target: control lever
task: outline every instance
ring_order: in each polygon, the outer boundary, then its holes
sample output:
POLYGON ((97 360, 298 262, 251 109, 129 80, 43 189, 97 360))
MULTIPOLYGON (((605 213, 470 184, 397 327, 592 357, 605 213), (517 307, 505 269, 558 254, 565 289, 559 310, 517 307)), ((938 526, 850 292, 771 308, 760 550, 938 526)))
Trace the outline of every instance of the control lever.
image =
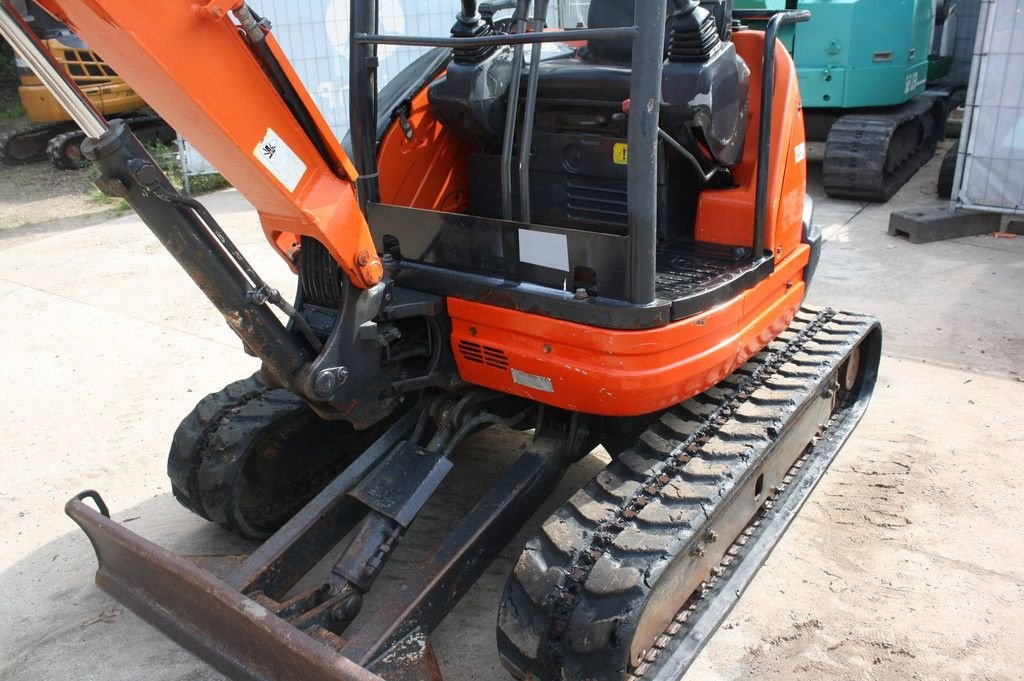
POLYGON ((492 1, 480 3, 478 11, 482 19, 489 24, 493 24, 493 17, 497 12, 507 10, 512 10, 516 8, 517 4, 516 0, 490 0, 492 1))

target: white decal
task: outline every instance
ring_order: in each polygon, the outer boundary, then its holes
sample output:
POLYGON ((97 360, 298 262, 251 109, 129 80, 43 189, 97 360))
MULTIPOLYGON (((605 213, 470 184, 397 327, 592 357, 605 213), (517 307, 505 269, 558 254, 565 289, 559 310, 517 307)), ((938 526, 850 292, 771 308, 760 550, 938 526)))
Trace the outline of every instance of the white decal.
POLYGON ((265 136, 255 147, 253 154, 289 192, 294 192, 307 170, 307 166, 272 129, 268 129, 265 136))
POLYGON ((794 153, 795 163, 799 164, 805 160, 806 156, 806 147, 805 143, 799 143, 794 149, 794 153))
POLYGON ((922 82, 918 71, 914 71, 906 76, 905 83, 905 94, 908 95, 916 90, 922 82))
POLYGON ((554 391, 552 380, 549 378, 531 374, 514 369, 512 369, 512 376, 515 383, 522 386, 549 393, 553 393, 554 391))
POLYGON ((519 229, 519 238, 520 262, 546 267, 565 272, 569 272, 568 248, 566 235, 519 229))

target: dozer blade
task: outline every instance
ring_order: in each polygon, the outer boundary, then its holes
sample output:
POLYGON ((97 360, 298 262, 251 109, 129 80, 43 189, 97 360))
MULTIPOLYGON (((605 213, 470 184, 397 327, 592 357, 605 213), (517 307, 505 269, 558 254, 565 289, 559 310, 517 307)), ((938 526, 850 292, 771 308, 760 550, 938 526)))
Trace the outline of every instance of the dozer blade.
POLYGON ((517 678, 602 681, 679 680, 738 600, 864 413, 875 383, 881 348, 881 329, 872 318, 827 310, 802 309, 789 330, 715 388, 662 413, 635 442, 549 518, 528 543, 508 581, 499 609, 498 644, 504 663, 517 678))
POLYGON ((325 584, 292 595, 293 586, 367 515, 368 508, 357 500, 361 482, 380 472, 391 471, 391 454, 409 443, 404 438, 415 430, 422 410, 418 407, 408 410, 335 479, 224 579, 146 540, 110 519, 105 502, 93 491, 84 492, 69 501, 64 510, 87 533, 98 557, 97 585, 147 621, 234 680, 271 681, 298 679, 305 681, 440 681, 441 674, 428 637, 557 485, 569 464, 565 418, 544 419, 539 423, 529 446, 383 604, 358 627, 344 628, 352 619, 342 610, 331 610, 325 620, 310 621, 306 615, 332 603, 325 584), (98 511, 83 503, 88 497, 95 501, 98 511))
POLYGON ((82 494, 67 503, 65 511, 88 535, 99 560, 96 582, 104 590, 144 619, 231 678, 273 681, 285 679, 302 679, 312 681, 381 681, 380 677, 359 666, 320 641, 294 627, 223 581, 189 561, 146 540, 83 503, 82 494))

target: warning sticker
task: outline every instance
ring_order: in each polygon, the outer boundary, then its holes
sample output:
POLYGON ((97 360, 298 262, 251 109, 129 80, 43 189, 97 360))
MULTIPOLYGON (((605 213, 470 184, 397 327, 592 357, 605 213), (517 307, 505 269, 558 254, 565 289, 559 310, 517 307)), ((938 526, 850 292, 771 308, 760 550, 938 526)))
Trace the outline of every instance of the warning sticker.
POLYGON ((794 149, 794 161, 798 164, 805 160, 806 156, 806 145, 803 143, 799 143, 794 149))
POLYGON ((613 162, 618 165, 628 165, 628 150, 629 148, 627 143, 616 143, 613 148, 613 162))
POLYGON ((294 192, 307 170, 307 166, 272 129, 268 129, 264 137, 254 149, 253 154, 289 192, 294 192))

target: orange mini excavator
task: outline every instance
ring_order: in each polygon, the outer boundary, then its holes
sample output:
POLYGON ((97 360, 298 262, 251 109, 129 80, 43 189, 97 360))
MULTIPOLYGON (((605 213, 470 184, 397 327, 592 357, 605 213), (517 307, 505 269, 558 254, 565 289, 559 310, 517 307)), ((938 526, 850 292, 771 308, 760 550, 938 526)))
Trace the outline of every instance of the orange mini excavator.
POLYGON ((767 557, 862 415, 875 383, 882 335, 872 319, 829 309, 801 309, 822 241, 806 195, 803 121, 794 66, 775 36, 781 24, 809 19, 807 12, 739 12, 729 0, 591 0, 587 24, 568 31, 544 30, 547 1, 460 2, 450 36, 379 35, 376 0, 351 1, 351 135, 344 145, 334 137, 273 37, 270 22, 241 0, 122 0, 40 0, 47 10, 82 36, 255 206, 269 241, 299 277, 294 303, 266 284, 200 203, 176 192, 124 124, 104 122, 3 1, 2 31, 89 135, 82 152, 99 167, 101 189, 127 200, 224 317, 263 369, 200 402, 175 433, 168 464, 173 493, 191 511, 263 544, 222 578, 145 540, 111 519, 98 493, 82 492, 65 507, 97 549, 99 586, 231 677, 239 679, 441 679, 429 635, 550 494, 569 466, 603 445, 611 461, 528 539, 497 606, 496 653, 520 679, 679 679, 767 557), (394 592, 372 609, 363 600, 454 465, 452 452, 467 436, 492 425, 531 433, 531 443, 394 592), (431 48, 383 88, 377 89, 377 47, 388 44, 431 48))

